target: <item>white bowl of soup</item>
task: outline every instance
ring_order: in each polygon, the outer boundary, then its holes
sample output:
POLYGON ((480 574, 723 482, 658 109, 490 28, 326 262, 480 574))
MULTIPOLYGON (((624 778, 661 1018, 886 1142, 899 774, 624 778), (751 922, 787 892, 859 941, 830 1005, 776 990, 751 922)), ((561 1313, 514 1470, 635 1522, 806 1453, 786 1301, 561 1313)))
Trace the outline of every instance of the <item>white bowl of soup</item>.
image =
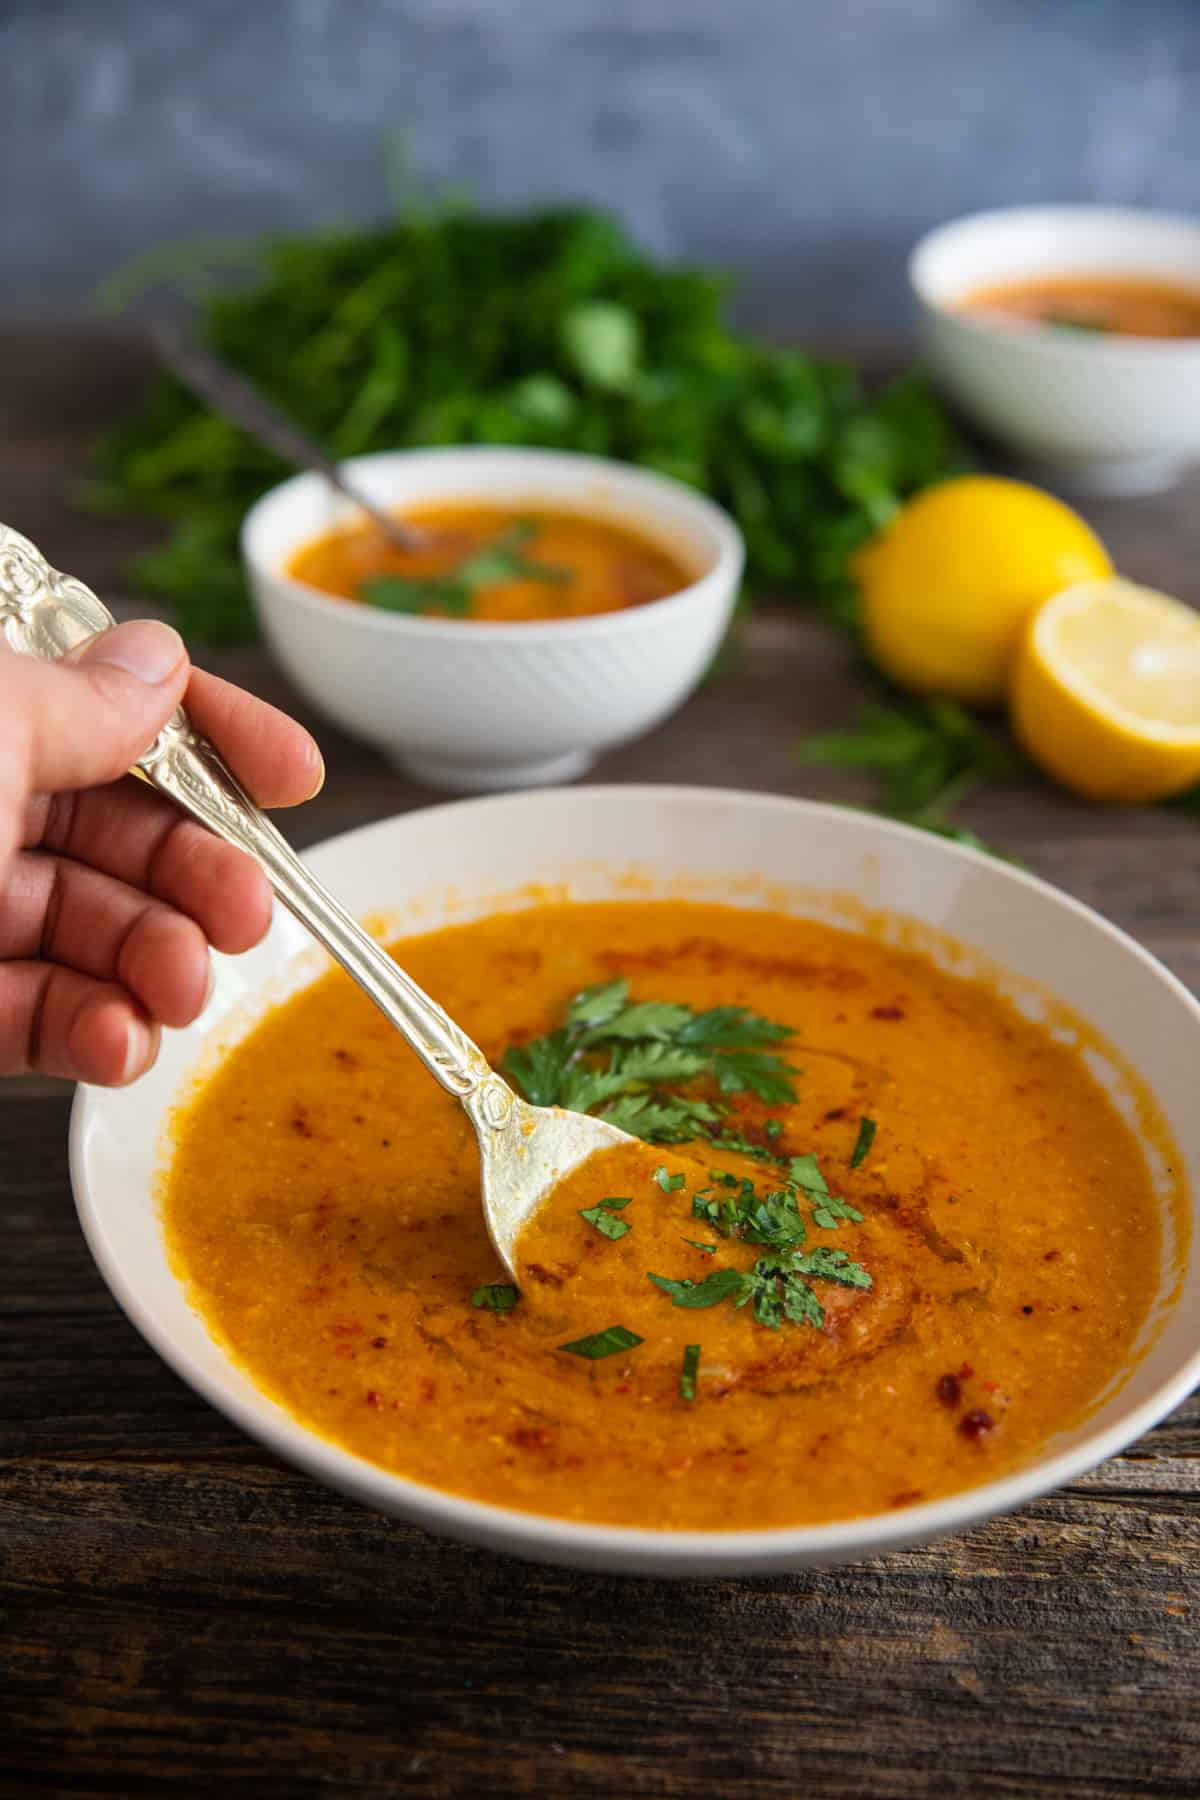
POLYGON ((1165 213, 1089 206, 1051 206, 987 211, 932 230, 917 246, 908 265, 929 358, 940 383, 965 416, 1052 484, 1084 493, 1133 494, 1169 486, 1200 456, 1200 220, 1165 213))
POLYGON ((546 784, 578 777, 603 752, 653 729, 679 707, 703 677, 724 635, 736 599, 744 557, 741 535, 727 513, 702 495, 669 478, 609 460, 556 451, 502 448, 454 448, 375 454, 347 462, 346 472, 365 496, 425 531, 433 549, 423 556, 398 551, 317 475, 299 475, 263 496, 246 518, 241 541, 253 598, 268 643, 298 690, 341 729, 374 745, 409 776, 434 786, 473 791, 546 784))
POLYGON ((157 1067, 130 1090, 78 1092, 70 1158, 81 1222, 105 1279, 150 1346, 229 1418, 279 1456, 359 1501, 448 1535, 531 1558, 621 1572, 702 1577, 837 1564, 962 1530, 1068 1482, 1144 1434, 1200 1379, 1200 1264, 1193 1231, 1200 1148, 1194 1093, 1200 1006, 1148 953, 1093 913, 1026 873, 938 838, 849 809, 733 792, 632 786, 493 797, 408 814, 318 846, 310 864, 534 1100, 615 1107, 627 1128, 671 1141, 636 1144, 622 1165, 590 1165, 550 1201, 518 1242, 518 1287, 496 1262, 480 1217, 474 1145, 466 1119, 370 1005, 281 909, 263 946, 218 968, 206 1020, 165 1038, 157 1067))

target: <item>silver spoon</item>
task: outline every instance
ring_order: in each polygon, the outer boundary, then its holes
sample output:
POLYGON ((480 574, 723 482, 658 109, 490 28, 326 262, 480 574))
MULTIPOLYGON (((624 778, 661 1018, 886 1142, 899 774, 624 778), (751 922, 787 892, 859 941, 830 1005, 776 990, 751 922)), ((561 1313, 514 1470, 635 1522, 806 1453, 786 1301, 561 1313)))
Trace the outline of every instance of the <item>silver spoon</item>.
POLYGON ((402 523, 350 484, 334 461, 243 376, 206 349, 178 325, 159 319, 149 327, 160 359, 183 382, 254 439, 298 467, 320 474, 332 487, 360 509, 397 548, 413 553, 429 548, 430 535, 402 523))
MULTIPOLYGON (((522 1100, 490 1066, 477 1046, 351 917, 306 868, 274 826, 246 794, 217 751, 180 707, 131 770, 218 836, 251 854, 262 866, 277 896, 358 984, 398 1030, 438 1082, 462 1104, 475 1129, 479 1145, 483 1210, 491 1241, 508 1274, 515 1277, 515 1246, 520 1230, 556 1184, 598 1150, 636 1141, 602 1120, 556 1108, 535 1107, 522 1100)), ((53 570, 29 540, 0 523, 0 636, 16 652, 53 661, 116 622, 97 596, 80 581, 53 570)))

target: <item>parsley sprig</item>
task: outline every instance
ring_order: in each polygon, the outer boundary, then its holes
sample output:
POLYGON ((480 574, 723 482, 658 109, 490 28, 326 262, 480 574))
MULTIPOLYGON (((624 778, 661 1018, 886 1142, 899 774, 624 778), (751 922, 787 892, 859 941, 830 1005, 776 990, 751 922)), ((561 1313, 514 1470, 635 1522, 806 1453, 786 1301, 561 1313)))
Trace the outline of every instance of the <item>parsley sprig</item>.
POLYGON ((881 778, 880 809, 895 818, 974 848, 990 849, 976 833, 956 822, 952 814, 970 791, 983 782, 1012 774, 1020 765, 1014 750, 985 731, 957 702, 936 698, 903 705, 872 703, 863 707, 851 728, 810 738, 795 748, 801 762, 872 771, 881 778))
POLYGON ((795 1103, 794 1068, 767 1046, 790 1039, 792 1028, 760 1017, 744 1007, 722 1006, 699 1012, 675 1002, 630 1001, 628 980, 621 978, 585 989, 571 1000, 563 1026, 551 1034, 505 1050, 502 1067, 533 1104, 599 1114, 628 1133, 656 1143, 682 1143, 719 1124, 727 1111, 726 1096, 750 1091, 769 1105, 795 1103), (708 1095, 678 1092, 678 1088, 703 1080, 709 1084, 708 1095))
POLYGON ((360 598, 386 611, 418 615, 430 610, 458 618, 469 615, 476 594, 481 588, 519 580, 534 580, 548 584, 567 585, 573 578, 572 571, 559 565, 533 560, 524 554, 525 547, 536 535, 539 527, 534 520, 515 520, 492 543, 484 545, 439 575, 405 575, 396 571, 368 578, 358 585, 360 598))

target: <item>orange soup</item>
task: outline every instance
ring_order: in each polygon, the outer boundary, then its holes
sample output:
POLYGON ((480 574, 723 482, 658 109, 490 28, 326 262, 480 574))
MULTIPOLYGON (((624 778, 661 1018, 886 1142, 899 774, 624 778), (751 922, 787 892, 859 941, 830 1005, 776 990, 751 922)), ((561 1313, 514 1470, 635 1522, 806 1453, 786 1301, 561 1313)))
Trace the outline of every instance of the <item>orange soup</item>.
POLYGON ((428 545, 413 553, 399 549, 371 522, 337 529, 302 547, 290 560, 289 574, 331 595, 413 615, 491 622, 553 621, 623 610, 676 594, 694 578, 681 564, 650 542, 611 523, 582 514, 441 505, 405 513, 405 522, 428 533, 428 545))
POLYGON ((1101 274, 1078 274, 991 285, 974 291, 963 304, 965 310, 1079 331, 1157 338, 1200 338, 1200 289, 1165 281, 1101 274))
POLYGON ((468 1120, 349 980, 335 971, 267 1016, 180 1110, 163 1202, 171 1258, 208 1325, 261 1386, 312 1430, 393 1472, 473 1498, 566 1518, 660 1528, 755 1528, 815 1523, 896 1508, 963 1489, 1017 1467, 1082 1418, 1128 1364, 1157 1289, 1162 1241, 1158 1203, 1139 1144, 1074 1050, 1028 1019, 988 984, 946 975, 929 959, 810 921, 698 903, 630 901, 503 914, 403 942, 400 959, 534 1099, 609 1106, 625 1127, 676 1138, 602 1153, 555 1192, 519 1239, 517 1287, 495 1261, 480 1213, 476 1148, 468 1120))

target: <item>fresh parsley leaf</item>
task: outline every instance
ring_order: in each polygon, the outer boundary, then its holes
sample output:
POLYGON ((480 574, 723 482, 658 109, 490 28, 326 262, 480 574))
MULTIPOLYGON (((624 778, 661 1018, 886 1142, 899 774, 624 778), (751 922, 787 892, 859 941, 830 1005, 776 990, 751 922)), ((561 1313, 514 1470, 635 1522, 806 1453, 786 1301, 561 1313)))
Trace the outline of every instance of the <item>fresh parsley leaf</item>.
MULTIPOLYGON (((779 1163, 783 1161, 774 1151, 747 1139, 741 1134, 723 1130, 718 1136, 711 1138, 709 1148, 730 1151, 760 1162, 779 1163)), ((768 1124, 768 1135, 778 1136, 770 1132, 768 1124)))
POLYGON ((532 1040, 524 1046, 511 1046, 504 1052, 501 1067, 518 1085, 532 1104, 539 1106, 558 1105, 572 1052, 565 1032, 559 1031, 546 1037, 532 1040))
POLYGON ((685 1185, 685 1176, 681 1173, 669 1174, 665 1166, 660 1165, 655 1171, 653 1179, 664 1193, 669 1193, 677 1191, 685 1185))
POLYGON ((519 1299, 519 1292, 515 1285, 504 1283, 494 1283, 481 1286, 472 1292, 471 1303, 473 1307, 489 1310, 496 1313, 504 1313, 514 1309, 519 1299))
POLYGON ((870 1152, 877 1132, 877 1124, 872 1118, 864 1117, 860 1122, 857 1136, 850 1161, 850 1167, 854 1169, 858 1168, 870 1152))
POLYGON ((558 1350, 590 1360, 597 1360, 638 1347, 645 1340, 622 1325, 616 1325, 575 1341, 558 1346, 558 1350))
POLYGON ((650 1273, 647 1278, 668 1295, 675 1306, 692 1309, 705 1309, 746 1290, 749 1276, 735 1269, 727 1268, 714 1271, 698 1283, 689 1279, 675 1280, 650 1273))
POLYGON ((800 1275, 815 1276, 846 1286, 869 1290, 873 1284, 871 1276, 865 1268, 850 1259, 846 1251, 824 1247, 819 1247, 790 1257, 790 1268, 800 1275))
POLYGON ((796 1103, 797 1095, 792 1075, 796 1072, 779 1057, 772 1054, 745 1050, 720 1053, 713 1064, 720 1091, 724 1093, 751 1091, 770 1105, 796 1103))
POLYGON ((864 1217, 863 1213, 838 1196, 827 1194, 821 1198, 813 1197, 812 1213, 813 1223, 819 1228, 825 1230, 836 1230, 842 1222, 861 1223, 864 1217))
POLYGON ((630 1231, 631 1227, 628 1222, 613 1215, 630 1204, 629 1198, 606 1198, 593 1207, 579 1210, 579 1216, 599 1231, 602 1236, 615 1241, 630 1231))
POLYGON ((470 610, 472 595, 471 589, 454 576, 434 577, 429 576, 409 577, 395 572, 368 578, 359 584, 359 597, 373 606, 396 613, 420 615, 432 609, 456 618, 466 616, 470 610))
POLYGON ((700 1252, 706 1254, 714 1254, 717 1247, 715 1244, 707 1243, 701 1241, 684 1238, 683 1241, 700 1252))
POLYGON ((622 977, 613 981, 584 989, 574 997, 567 1010, 566 1023, 568 1029, 601 1026, 624 1009, 629 989, 629 982, 622 977))
POLYGON ((791 1158, 788 1165, 788 1178, 790 1182, 810 1195, 826 1196, 829 1190, 825 1179, 820 1170, 815 1154, 808 1153, 791 1158))
POLYGON ((587 1040, 591 1044, 615 1038, 628 1039, 674 1040, 681 1029, 692 1017, 690 1009, 673 1003, 649 1001, 629 1005, 590 1031, 587 1040))
POLYGON ((949 814, 976 784, 1011 774, 1021 765, 1013 750, 989 734, 957 702, 936 698, 903 705, 870 704, 862 708, 852 728, 811 738, 797 746, 796 753, 802 762, 869 770, 881 777, 881 809, 894 817, 934 833, 987 849, 982 840, 953 821, 949 814))
POLYGON ((649 1142, 667 1144, 687 1142, 696 1137, 700 1127, 716 1121, 719 1116, 715 1108, 706 1102, 673 1096, 656 1097, 649 1094, 633 1094, 619 1098, 604 1110, 603 1117, 615 1126, 649 1142))
POLYGON ((696 1396, 696 1382, 701 1351, 701 1346, 697 1344, 689 1344, 684 1349, 679 1388, 681 1398, 689 1402, 695 1401, 696 1396))
POLYGON ((726 1006, 691 1015, 676 1033, 676 1043, 711 1050, 730 1050, 790 1039, 794 1034, 792 1028, 755 1015, 743 1007, 726 1006))

